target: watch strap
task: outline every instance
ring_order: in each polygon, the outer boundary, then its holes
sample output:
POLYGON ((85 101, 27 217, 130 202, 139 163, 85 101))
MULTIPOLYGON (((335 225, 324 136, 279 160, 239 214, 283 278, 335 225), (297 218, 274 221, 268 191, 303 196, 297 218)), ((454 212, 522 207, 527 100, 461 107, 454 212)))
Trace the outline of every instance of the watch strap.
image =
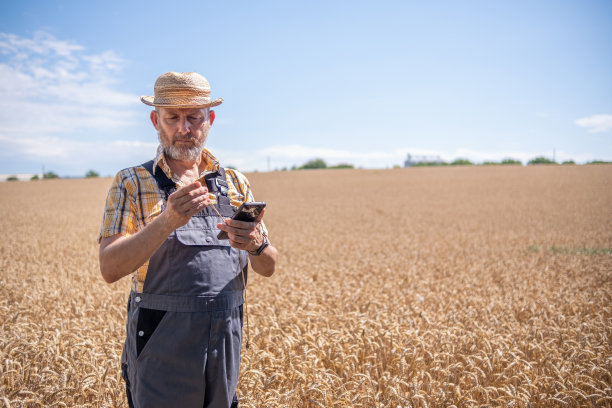
POLYGON ((267 238, 267 237, 264 236, 264 240, 260 247, 255 251, 248 251, 249 254, 255 256, 259 256, 265 249, 265 248, 269 246, 269 242, 267 238))

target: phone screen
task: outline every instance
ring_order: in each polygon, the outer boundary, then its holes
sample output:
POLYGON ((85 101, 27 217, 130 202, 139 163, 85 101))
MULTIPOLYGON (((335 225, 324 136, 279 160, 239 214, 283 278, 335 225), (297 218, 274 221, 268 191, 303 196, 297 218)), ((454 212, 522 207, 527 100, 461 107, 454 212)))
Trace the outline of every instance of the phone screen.
MULTIPOLYGON (((255 220, 259 216, 267 204, 264 202, 246 202, 241 205, 232 218, 232 219, 242 221, 250 222, 255 220)), ((221 231, 218 235, 218 239, 228 239, 228 235, 225 231, 221 231)))

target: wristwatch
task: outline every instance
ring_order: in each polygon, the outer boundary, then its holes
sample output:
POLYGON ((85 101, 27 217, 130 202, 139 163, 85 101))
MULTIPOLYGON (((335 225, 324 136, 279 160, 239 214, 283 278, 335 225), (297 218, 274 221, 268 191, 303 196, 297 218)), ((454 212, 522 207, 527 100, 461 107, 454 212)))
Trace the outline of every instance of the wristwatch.
POLYGON ((259 256, 265 249, 265 248, 269 246, 269 241, 267 237, 265 236, 263 236, 264 240, 260 247, 257 250, 253 251, 248 251, 249 254, 253 256, 259 256))

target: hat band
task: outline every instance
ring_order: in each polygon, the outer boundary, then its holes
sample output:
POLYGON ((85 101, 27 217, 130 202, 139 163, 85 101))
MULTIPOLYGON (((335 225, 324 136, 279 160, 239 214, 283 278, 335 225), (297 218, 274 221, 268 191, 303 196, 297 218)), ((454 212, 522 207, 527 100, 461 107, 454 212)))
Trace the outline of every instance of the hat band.
POLYGON ((210 98, 206 97, 158 97, 160 96, 154 98, 153 103, 156 105, 180 105, 184 104, 191 105, 202 105, 210 103, 210 98))
POLYGON ((190 88, 178 89, 174 88, 174 89, 169 88, 169 89, 160 90, 156 90, 155 97, 199 97, 197 96, 210 97, 210 90, 206 89, 196 89, 190 88))

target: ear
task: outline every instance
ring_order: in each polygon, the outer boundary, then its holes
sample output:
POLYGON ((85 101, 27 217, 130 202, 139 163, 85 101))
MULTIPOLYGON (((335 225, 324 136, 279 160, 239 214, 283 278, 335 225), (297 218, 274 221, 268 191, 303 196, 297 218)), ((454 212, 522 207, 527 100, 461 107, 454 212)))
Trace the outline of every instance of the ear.
POLYGON ((210 125, 212 126, 213 123, 215 119, 215 112, 214 110, 210 110, 209 115, 210 125))
POLYGON ((152 110, 150 114, 150 119, 155 129, 158 129, 158 114, 156 110, 152 110))

